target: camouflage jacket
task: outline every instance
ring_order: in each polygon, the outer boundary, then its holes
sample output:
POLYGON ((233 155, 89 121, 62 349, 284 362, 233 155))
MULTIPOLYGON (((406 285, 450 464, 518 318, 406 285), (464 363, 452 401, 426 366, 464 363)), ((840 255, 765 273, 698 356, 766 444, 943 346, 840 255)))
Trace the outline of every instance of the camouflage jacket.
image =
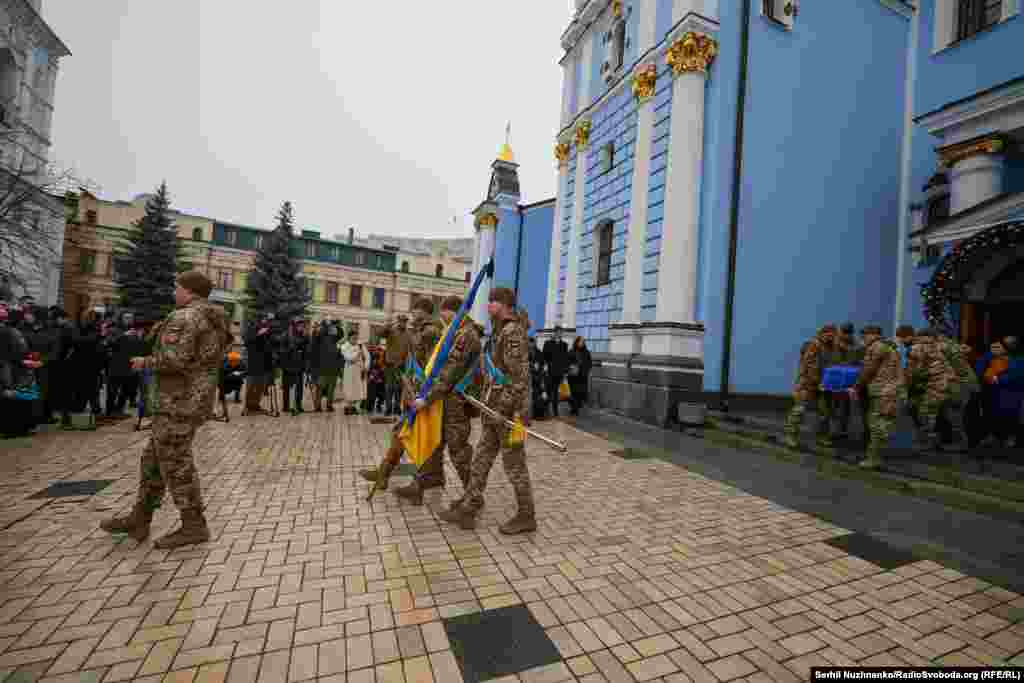
POLYGON ((835 364, 842 364, 846 365, 851 364, 861 363, 865 361, 866 351, 863 347, 856 343, 856 340, 851 337, 843 337, 841 336, 836 338, 835 347, 832 356, 835 364))
POLYGON ((406 361, 412 345, 409 330, 404 326, 393 325, 388 331, 385 358, 386 365, 390 368, 401 367, 406 361))
MULTIPOLYGON (((425 371, 433 351, 443 332, 443 328, 440 322, 422 314, 417 314, 414 318, 409 332, 410 350, 421 371, 425 371)), ((408 405, 412 403, 418 395, 421 383, 419 378, 411 373, 406 373, 403 380, 402 393, 402 402, 408 405)))
POLYGON ((483 400, 489 407, 510 419, 517 415, 527 416, 530 398, 529 347, 527 327, 521 318, 517 317, 497 324, 492 335, 489 358, 497 372, 493 374, 487 370, 485 358, 483 400))
POLYGON ((155 393, 156 403, 151 412, 189 420, 205 420, 211 415, 215 400, 220 366, 231 340, 228 323, 222 308, 205 300, 199 299, 176 310, 153 328, 151 334, 155 344, 153 354, 145 357, 145 367, 153 372, 156 383, 155 393))
POLYGON ((907 361, 907 372, 912 377, 919 376, 928 394, 939 394, 946 391, 951 381, 956 381, 953 368, 943 353, 937 339, 929 337, 915 337, 907 361))
POLYGON ((455 335, 447 360, 437 377, 431 388, 427 398, 429 402, 453 393, 454 388, 474 369, 479 361, 481 350, 481 330, 467 315, 462 321, 455 335))
POLYGON ((957 383, 962 386, 970 386, 976 388, 980 386, 978 378, 968 360, 971 348, 948 338, 938 339, 938 345, 953 371, 957 383))
POLYGON ((901 358, 896 341, 888 339, 878 339, 866 348, 864 359, 864 367, 857 381, 858 388, 867 387, 869 394, 873 396, 898 396, 903 388, 903 371, 901 358))
POLYGON ((798 370, 795 390, 799 392, 816 392, 821 384, 824 361, 833 354, 833 347, 826 344, 817 336, 807 342, 802 349, 798 370))

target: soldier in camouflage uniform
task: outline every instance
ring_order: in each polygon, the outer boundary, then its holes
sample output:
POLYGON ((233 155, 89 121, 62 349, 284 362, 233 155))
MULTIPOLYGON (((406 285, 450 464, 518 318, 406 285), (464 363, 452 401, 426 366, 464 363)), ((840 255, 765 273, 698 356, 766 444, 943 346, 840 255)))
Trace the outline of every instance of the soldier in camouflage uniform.
MULTIPOLYGON (((417 368, 421 373, 427 363, 440 335, 439 322, 433 319, 433 305, 429 299, 421 298, 416 301, 413 307, 413 315, 412 328, 409 332, 409 355, 406 360, 413 359, 416 369, 406 369, 402 375, 401 406, 403 410, 412 407, 419 390, 421 380, 417 378, 417 368)), ((380 469, 360 470, 359 475, 369 481, 376 481, 381 478, 379 489, 386 490, 389 478, 395 467, 399 464, 404 448, 399 438, 402 422, 398 421, 393 429, 391 442, 380 469)), ((431 458, 420 472, 425 475, 421 483, 427 488, 438 485, 443 486, 443 460, 439 458, 431 458)))
POLYGON ((817 441, 819 445, 831 446, 831 438, 829 433, 831 413, 827 395, 820 390, 825 360, 833 351, 836 329, 834 325, 828 323, 820 329, 815 337, 808 341, 802 348, 797 378, 794 388, 793 396, 794 404, 787 416, 784 428, 784 445, 789 448, 798 448, 800 428, 807 409, 817 404, 818 419, 817 432, 817 441))
POLYGON ((903 389, 903 369, 897 344, 894 340, 883 339, 881 327, 872 325, 862 329, 865 345, 864 367, 855 386, 849 389, 851 400, 866 396, 867 445, 866 458, 860 463, 861 467, 872 469, 881 466, 881 450, 887 446, 892 428, 899 413, 899 407, 903 389))
POLYGON ((404 315, 398 315, 393 323, 388 329, 386 335, 387 342, 385 354, 385 374, 387 386, 387 411, 389 415, 397 414, 400 410, 401 404, 402 375, 407 358, 412 347, 411 336, 407 328, 408 317, 404 315))
MULTIPOLYGON (((447 361, 432 385, 427 397, 415 401, 416 411, 422 410, 435 400, 444 399, 442 442, 430 459, 443 464, 443 454, 446 446, 453 465, 459 476, 464 489, 468 488, 473 449, 469 442, 473 412, 471 407, 460 392, 472 380, 479 365, 482 329, 467 315, 462 320, 453 340, 447 361)), ((462 304, 462 299, 456 296, 449 296, 442 303, 440 316, 444 325, 450 325, 462 304)), ((407 489, 399 489, 396 493, 418 505, 422 505, 422 486, 417 486, 406 493, 407 489)))
MULTIPOLYGON (((492 341, 484 357, 484 382, 483 401, 503 417, 512 420, 519 419, 527 424, 529 420, 529 396, 530 388, 529 365, 528 324, 515 309, 516 301, 514 291, 499 286, 490 293, 488 311, 493 323, 492 341)), ((536 531, 535 509, 523 442, 508 443, 509 428, 504 422, 486 415, 482 417, 483 432, 472 461, 469 485, 461 502, 453 508, 439 514, 440 519, 467 529, 474 529, 477 516, 484 502, 483 497, 489 475, 497 455, 501 452, 505 471, 514 489, 518 507, 518 514, 498 528, 504 535, 536 531)))
POLYGON ((980 390, 980 384, 976 375, 968 360, 971 348, 946 336, 936 333, 936 343, 954 372, 947 390, 947 399, 939 410, 950 421, 953 431, 953 443, 946 450, 963 453, 969 451, 969 444, 964 423, 964 417, 968 405, 972 399, 980 390))
POLYGON ((210 536, 203 512, 200 485, 191 450, 192 441, 199 426, 212 416, 217 389, 219 367, 232 338, 223 308, 206 300, 213 287, 209 279, 197 270, 179 275, 175 292, 176 310, 152 330, 155 346, 153 355, 130 360, 134 370, 152 370, 157 385, 151 439, 142 455, 140 466, 141 476, 135 506, 130 514, 104 521, 100 527, 111 533, 127 533, 140 542, 148 536, 152 517, 168 487, 181 515, 181 528, 155 542, 156 548, 165 549, 208 541, 210 536))
MULTIPOLYGON (((958 384, 955 371, 943 352, 935 332, 929 328, 918 331, 914 338, 907 360, 907 375, 912 378, 916 376, 924 386, 924 391, 917 413, 919 425, 915 447, 915 451, 921 454, 939 449, 940 440, 936 428, 938 414, 951 397, 951 384, 958 384)), ((962 433, 962 414, 959 418, 959 432, 962 433)))
MULTIPOLYGON (((832 355, 832 364, 849 365, 855 365, 863 362, 865 350, 858 344, 854 335, 855 329, 853 323, 847 322, 840 329, 835 344, 835 349, 832 355)), ((854 400, 860 401, 860 395, 855 399, 849 395, 836 393, 832 398, 832 415, 836 424, 835 438, 844 439, 849 438, 849 424, 854 400)), ((862 414, 866 415, 866 406, 861 403, 862 414)))

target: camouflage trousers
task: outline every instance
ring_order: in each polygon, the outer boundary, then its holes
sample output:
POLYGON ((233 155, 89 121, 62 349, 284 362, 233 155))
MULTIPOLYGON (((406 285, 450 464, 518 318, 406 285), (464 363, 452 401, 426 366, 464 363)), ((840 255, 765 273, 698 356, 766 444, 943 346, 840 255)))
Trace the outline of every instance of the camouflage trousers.
POLYGON ((938 416, 942 415, 949 423, 951 427, 954 441, 966 438, 966 434, 964 426, 964 415, 967 405, 973 394, 973 387, 969 386, 953 385, 943 392, 926 390, 917 410, 917 415, 920 425, 920 435, 928 445, 937 445, 939 441, 937 426, 938 416))
POLYGON ((503 446, 508 429, 505 424, 485 415, 482 419, 483 432, 471 462, 469 483, 461 507, 467 512, 475 514, 484 504, 484 494, 491 469, 500 451, 505 472, 513 487, 520 513, 526 515, 534 515, 534 502, 531 483, 523 445, 508 449, 503 446))
POLYGON ((443 481, 443 453, 446 447, 453 466, 459 477, 464 489, 468 488, 470 476, 470 471, 473 455, 473 448, 470 442, 471 428, 471 421, 466 409, 468 405, 465 400, 457 396, 449 396, 444 399, 444 410, 442 442, 430 459, 437 461, 436 465, 440 471, 443 481))
POLYGON ((159 507, 165 492, 168 488, 178 510, 201 510, 202 506, 200 483, 191 448, 194 437, 201 422, 170 417, 166 415, 156 415, 152 422, 152 436, 141 457, 138 496, 144 507, 150 511, 159 507))
POLYGON ((817 414, 817 424, 816 433, 819 438, 827 436, 830 430, 832 411, 830 396, 824 392, 817 392, 817 396, 808 398, 804 393, 794 397, 794 404, 787 415, 784 428, 784 433, 787 437, 798 438, 805 413, 813 406, 816 406, 817 414))
POLYGON ((893 396, 869 396, 866 400, 865 420, 866 424, 867 458, 872 459, 877 458, 883 449, 888 445, 891 433, 899 413, 899 400, 893 396))

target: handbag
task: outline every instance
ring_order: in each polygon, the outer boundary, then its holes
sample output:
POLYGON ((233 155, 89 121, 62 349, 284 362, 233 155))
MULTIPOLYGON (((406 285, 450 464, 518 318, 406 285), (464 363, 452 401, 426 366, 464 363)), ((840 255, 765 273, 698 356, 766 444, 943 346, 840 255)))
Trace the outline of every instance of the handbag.
POLYGON ((22 386, 14 388, 14 399, 21 401, 35 401, 40 399, 40 391, 37 384, 33 384, 29 386, 22 386))
POLYGON ((563 380, 559 387, 559 401, 568 401, 571 397, 571 390, 569 384, 567 380, 563 380))

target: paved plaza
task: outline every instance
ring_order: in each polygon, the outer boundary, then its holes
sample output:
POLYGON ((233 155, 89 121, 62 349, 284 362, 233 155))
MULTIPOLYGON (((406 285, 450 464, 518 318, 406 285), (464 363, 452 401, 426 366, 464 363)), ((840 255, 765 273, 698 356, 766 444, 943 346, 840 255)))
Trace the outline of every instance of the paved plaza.
MULTIPOLYGON (((376 463, 385 449, 390 426, 339 414, 210 422, 200 430, 195 449, 213 541, 167 552, 98 530, 98 521, 131 505, 138 480, 138 457, 149 434, 126 421, 91 432, 62 432, 0 444, 0 681, 278 682, 312 680, 330 682, 582 681, 806 681, 811 665, 1024 665, 1024 597, 936 564, 872 545, 869 539, 663 461, 622 457, 612 442, 551 421, 536 428, 568 444, 564 456, 531 441, 528 451, 540 520, 536 534, 504 538, 496 526, 514 513, 513 495, 500 465, 494 467, 479 527, 471 533, 439 522, 434 514, 462 492, 449 465, 447 491, 430 491, 425 507, 414 507, 385 492, 366 504, 367 485, 356 470, 376 463)), ((174 528, 179 517, 167 497, 154 522, 154 537, 174 528)))

